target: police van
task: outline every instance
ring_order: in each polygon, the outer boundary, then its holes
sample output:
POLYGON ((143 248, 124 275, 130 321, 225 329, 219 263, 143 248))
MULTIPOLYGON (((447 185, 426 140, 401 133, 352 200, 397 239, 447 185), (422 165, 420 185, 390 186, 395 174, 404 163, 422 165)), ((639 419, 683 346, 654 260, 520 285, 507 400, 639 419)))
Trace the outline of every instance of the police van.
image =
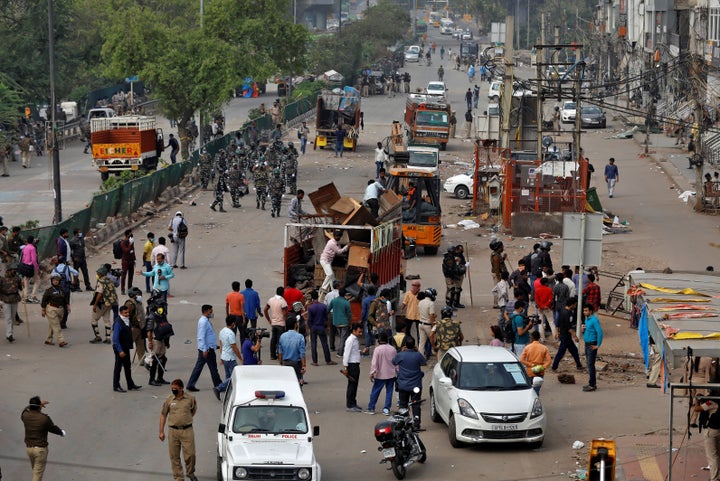
POLYGON ((293 367, 256 365, 252 366, 238 366, 234 369, 223 400, 221 418, 218 431, 217 475, 218 481, 270 479, 280 481, 284 480, 317 481, 321 480, 321 469, 314 455, 313 438, 319 435, 319 427, 311 425, 308 411, 293 367))

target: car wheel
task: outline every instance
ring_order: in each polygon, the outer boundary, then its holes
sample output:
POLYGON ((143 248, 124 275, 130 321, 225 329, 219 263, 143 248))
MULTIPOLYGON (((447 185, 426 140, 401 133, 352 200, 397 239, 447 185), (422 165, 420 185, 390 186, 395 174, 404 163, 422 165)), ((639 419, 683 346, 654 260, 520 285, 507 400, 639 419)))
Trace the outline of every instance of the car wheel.
POLYGON ((438 251, 438 247, 434 246, 425 246, 424 249, 424 254, 427 255, 436 255, 438 251))
POLYGON ((463 185, 458 185, 460 186, 457 186, 454 192, 457 198, 460 199, 464 199, 468 198, 469 194, 469 189, 467 186, 463 185))
POLYGON ((440 423, 443 421, 437 409, 436 402, 433 389, 430 392, 430 401, 431 417, 432 421, 436 423, 440 423))
POLYGON ((457 448, 462 448, 465 444, 457 439, 456 426, 454 417, 451 412, 449 419, 448 426, 448 433, 449 441, 452 447, 457 448))
POLYGON ((223 481, 222 468, 222 458, 219 456, 217 456, 217 480, 219 481, 223 481))
POLYGON ((602 128, 606 128, 606 122, 605 120, 602 124, 602 128))
POLYGON ((538 449, 542 447, 544 440, 544 438, 540 440, 532 443, 530 443, 530 449, 538 449))

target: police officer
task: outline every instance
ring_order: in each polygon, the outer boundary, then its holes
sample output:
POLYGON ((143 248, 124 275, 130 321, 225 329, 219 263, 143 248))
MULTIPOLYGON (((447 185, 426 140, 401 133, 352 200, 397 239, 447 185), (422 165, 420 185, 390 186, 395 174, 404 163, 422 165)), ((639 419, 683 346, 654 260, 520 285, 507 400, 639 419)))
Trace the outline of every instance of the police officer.
POLYGON ((160 441, 165 441, 165 424, 168 423, 168 445, 174 481, 183 481, 184 477, 181 459, 181 449, 185 464, 185 472, 190 481, 198 481, 195 475, 195 444, 193 426, 193 418, 197 410, 197 402, 192 395, 185 393, 183 381, 176 378, 171 384, 172 395, 167 398, 162 406, 159 429, 159 437, 160 441))
POLYGON ((64 430, 55 425, 51 418, 45 414, 41 413, 41 409, 50 402, 41 400, 40 396, 34 396, 29 400, 29 404, 22 412, 21 417, 25 430, 25 435, 24 439, 28 456, 30 460, 33 474, 33 481, 41 481, 43 477, 47 461, 48 453, 48 445, 47 436, 49 432, 63 437, 67 434, 64 430))
POLYGON ((270 186, 269 186, 271 201, 271 217, 279 217, 282 198, 284 191, 284 185, 280 170, 279 168, 275 168, 273 172, 273 177, 270 181, 270 186))
POLYGON ((159 324, 167 321, 167 304, 163 295, 157 291, 148 301, 147 306, 147 314, 145 318, 145 328, 148 344, 148 350, 152 352, 152 361, 149 368, 150 374, 149 385, 154 386, 158 386, 170 383, 164 379, 165 368, 167 361, 166 353, 169 345, 169 338, 165 336, 163 331, 157 328, 159 324))
POLYGON ((61 277, 61 273, 54 272, 50 275, 51 285, 44 293, 41 302, 41 316, 47 318, 49 323, 49 330, 48 335, 45 341, 45 345, 54 345, 53 338, 57 338, 59 347, 64 347, 69 344, 64 340, 61 329, 61 322, 66 309, 69 314, 70 308, 65 293, 60 285, 61 277))
POLYGON ((457 319, 453 319, 453 309, 449 306, 444 306, 441 311, 441 319, 434 324, 430 336, 430 340, 437 355, 438 362, 450 348, 462 345, 464 338, 460 325, 462 323, 457 319))
POLYGON ((254 181, 256 192, 256 209, 260 209, 265 210, 265 205, 268 193, 269 176, 268 169, 266 162, 261 158, 259 162, 257 162, 253 168, 254 181))
POLYGON ((241 206, 239 199, 242 197, 241 188, 243 181, 243 176, 242 172, 239 167, 238 163, 234 163, 232 167, 228 176, 231 199, 233 204, 233 208, 240 208, 241 206))
POLYGON ((141 366, 144 366, 144 358, 146 353, 145 340, 145 314, 142 302, 142 291, 137 287, 131 287, 128 292, 128 299, 124 302, 128 309, 128 316, 130 320, 130 325, 132 333, 132 338, 135 345, 136 352, 141 366))
POLYGON ((299 154, 295 148, 293 142, 288 142, 288 154, 286 160, 286 184, 290 194, 296 194, 297 188, 298 159, 299 154))
POLYGON ((213 159, 208 152, 206 148, 203 148, 201 152, 200 159, 200 175, 201 187, 205 190, 208 186, 211 179, 213 159))
POLYGON ((227 184, 228 172, 226 155, 224 151, 220 151, 216 162, 215 171, 217 175, 217 180, 214 193, 215 195, 215 201, 210 205, 211 210, 216 211, 215 206, 219 204, 219 212, 226 212, 223 207, 224 195, 228 189, 227 184))

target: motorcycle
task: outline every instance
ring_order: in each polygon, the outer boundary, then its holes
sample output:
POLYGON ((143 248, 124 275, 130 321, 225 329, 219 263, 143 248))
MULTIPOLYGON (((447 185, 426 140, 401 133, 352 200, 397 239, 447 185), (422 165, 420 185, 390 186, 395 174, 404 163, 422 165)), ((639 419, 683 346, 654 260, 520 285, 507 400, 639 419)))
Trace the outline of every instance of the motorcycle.
POLYGON ((377 423, 374 429, 375 438, 381 445, 377 450, 382 452, 383 458, 379 464, 390 463, 393 473, 398 480, 404 479, 407 468, 415 462, 424 463, 427 458, 426 448, 419 436, 415 426, 416 422, 412 414, 412 405, 424 403, 424 399, 411 402, 408 407, 393 415, 388 420, 377 423))

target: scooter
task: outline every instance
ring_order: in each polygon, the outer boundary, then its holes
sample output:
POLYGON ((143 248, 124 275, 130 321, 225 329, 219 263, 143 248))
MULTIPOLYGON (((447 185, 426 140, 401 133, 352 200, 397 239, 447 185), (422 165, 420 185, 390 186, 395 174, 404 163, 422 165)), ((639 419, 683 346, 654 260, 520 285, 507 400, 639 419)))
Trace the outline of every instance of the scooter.
MULTIPOLYGON (((383 458, 379 464, 390 463, 393 473, 398 480, 404 479, 406 472, 406 468, 416 462, 423 463, 427 460, 426 448, 421 440, 415 427, 416 420, 412 414, 411 406, 423 403, 424 399, 411 402, 408 407, 393 415, 388 420, 377 423, 374 429, 375 438, 381 445, 378 449, 382 454, 383 458)), ((415 388, 417 393, 420 388, 415 388)))

